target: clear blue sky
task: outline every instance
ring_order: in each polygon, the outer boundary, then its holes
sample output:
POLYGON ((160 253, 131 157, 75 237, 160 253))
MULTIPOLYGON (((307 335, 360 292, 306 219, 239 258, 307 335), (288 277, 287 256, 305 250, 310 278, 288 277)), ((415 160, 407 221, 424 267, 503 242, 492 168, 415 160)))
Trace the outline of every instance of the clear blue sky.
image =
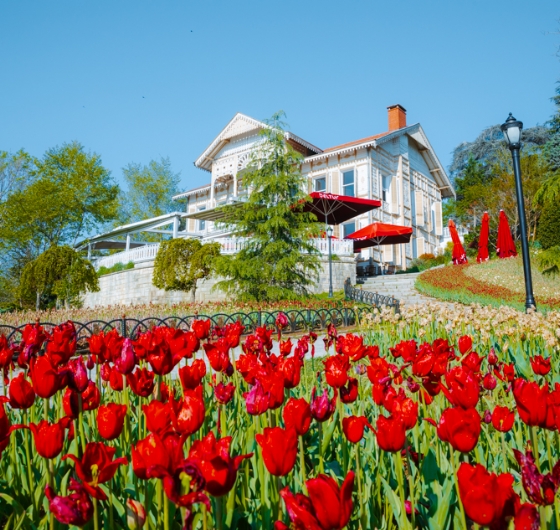
POLYGON ((181 172, 183 190, 208 182, 209 174, 193 167, 193 162, 237 111, 262 120, 282 108, 292 131, 322 149, 387 130, 386 106, 400 102, 408 111, 408 123, 420 122, 445 167, 449 165, 453 148, 462 141, 473 140, 484 127, 504 121, 510 111, 528 127, 547 121, 555 109, 550 100, 560 75, 560 60, 557 54, 560 43, 560 4, 558 0, 332 1, 257 1, 5 0, 0 3, 0 150, 14 151, 22 147, 38 157, 50 147, 75 139, 99 154, 116 179, 121 179, 121 168, 130 162, 146 163, 161 156, 169 156, 174 169, 181 172))

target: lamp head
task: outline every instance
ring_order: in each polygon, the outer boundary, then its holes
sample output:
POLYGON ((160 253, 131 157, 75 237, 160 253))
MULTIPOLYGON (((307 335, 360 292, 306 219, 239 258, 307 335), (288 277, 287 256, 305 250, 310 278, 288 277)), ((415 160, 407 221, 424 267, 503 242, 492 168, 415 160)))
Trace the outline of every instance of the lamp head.
POLYGON ((331 237, 333 234, 333 230, 332 226, 328 226, 327 229, 327 233, 328 237, 331 237))
POLYGON ((523 127, 523 123, 515 119, 512 115, 512 113, 509 113, 509 116, 504 124, 501 125, 501 129, 507 142, 510 149, 520 149, 520 141, 521 131, 523 127))

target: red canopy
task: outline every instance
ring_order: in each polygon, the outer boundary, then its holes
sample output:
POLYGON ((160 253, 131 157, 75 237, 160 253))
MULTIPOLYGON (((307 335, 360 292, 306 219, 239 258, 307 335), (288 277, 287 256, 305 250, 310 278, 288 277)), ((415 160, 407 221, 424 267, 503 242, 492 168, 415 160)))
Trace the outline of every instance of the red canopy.
POLYGON ((347 236, 346 239, 354 239, 354 252, 358 252, 362 249, 378 245, 383 245, 407 243, 409 242, 413 231, 412 227, 382 223, 375 222, 347 236))
POLYGON ((340 224, 361 214, 365 213, 381 206, 381 201, 359 198, 348 196, 331 194, 323 192, 312 192, 310 195, 312 201, 306 203, 302 211, 315 213, 319 221, 331 225, 340 224))
POLYGON ((453 242, 452 261, 455 265, 467 263, 468 262, 465 251, 458 235, 455 224, 451 218, 448 223, 451 238, 453 242))
POLYGON ((489 216, 487 212, 484 212, 482 219, 480 233, 478 244, 478 249, 477 262, 481 263, 489 260, 488 242, 489 238, 489 216))
POLYGON ((500 209, 497 241, 497 253, 500 258, 507 258, 517 256, 517 252, 514 244, 506 214, 503 210, 500 209))

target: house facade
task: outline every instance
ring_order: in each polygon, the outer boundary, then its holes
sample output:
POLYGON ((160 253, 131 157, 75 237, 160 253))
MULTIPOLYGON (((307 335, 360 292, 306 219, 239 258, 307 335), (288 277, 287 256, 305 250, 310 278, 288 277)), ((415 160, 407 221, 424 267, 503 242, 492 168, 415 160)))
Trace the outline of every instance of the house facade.
MULTIPOLYGON (((388 130, 379 134, 326 149, 321 149, 290 132, 286 132, 286 141, 303 156, 302 173, 308 177, 308 190, 380 200, 382 207, 335 227, 334 236, 341 239, 375 221, 414 227, 410 244, 384 245, 363 250, 357 257, 358 262, 394 264, 398 269, 405 269, 414 258, 426 253, 437 254, 443 241, 444 229, 442 221, 442 199, 455 196, 452 184, 419 123, 407 125, 406 110, 400 105, 388 106, 388 130)), ((252 151, 263 141, 260 131, 267 124, 238 113, 226 126, 195 162, 195 166, 210 173, 210 183, 174 196, 175 200, 184 201, 187 220, 186 233, 206 240, 227 235, 219 225, 215 209, 224 204, 242 200, 247 191, 243 185, 243 174, 247 169, 252 151)))

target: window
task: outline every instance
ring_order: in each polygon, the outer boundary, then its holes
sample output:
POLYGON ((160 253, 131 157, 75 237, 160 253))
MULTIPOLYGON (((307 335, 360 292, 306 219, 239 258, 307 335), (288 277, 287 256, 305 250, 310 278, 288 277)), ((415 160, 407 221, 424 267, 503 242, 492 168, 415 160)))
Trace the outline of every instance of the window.
POLYGON ((351 171, 346 171, 342 173, 342 189, 343 195, 348 196, 355 196, 354 175, 354 170, 349 170, 351 171))
MULTIPOLYGON (((206 221, 204 220, 198 220, 198 230, 200 231, 204 231, 205 229, 205 225, 206 221)), ((206 210, 206 206, 202 206, 198 208, 198 211, 202 211, 206 210)))
POLYGON ((355 222, 349 222, 351 223, 347 223, 343 224, 343 237, 345 238, 349 235, 356 231, 356 227, 355 222))
POLYGON ((389 200, 390 194, 390 190, 391 182, 392 178, 389 176, 383 176, 382 179, 382 199, 385 203, 389 200))
POLYGON ((325 192, 326 190, 326 177, 324 176, 320 176, 316 178, 315 178, 313 182, 313 185, 314 191, 319 192, 325 192))

